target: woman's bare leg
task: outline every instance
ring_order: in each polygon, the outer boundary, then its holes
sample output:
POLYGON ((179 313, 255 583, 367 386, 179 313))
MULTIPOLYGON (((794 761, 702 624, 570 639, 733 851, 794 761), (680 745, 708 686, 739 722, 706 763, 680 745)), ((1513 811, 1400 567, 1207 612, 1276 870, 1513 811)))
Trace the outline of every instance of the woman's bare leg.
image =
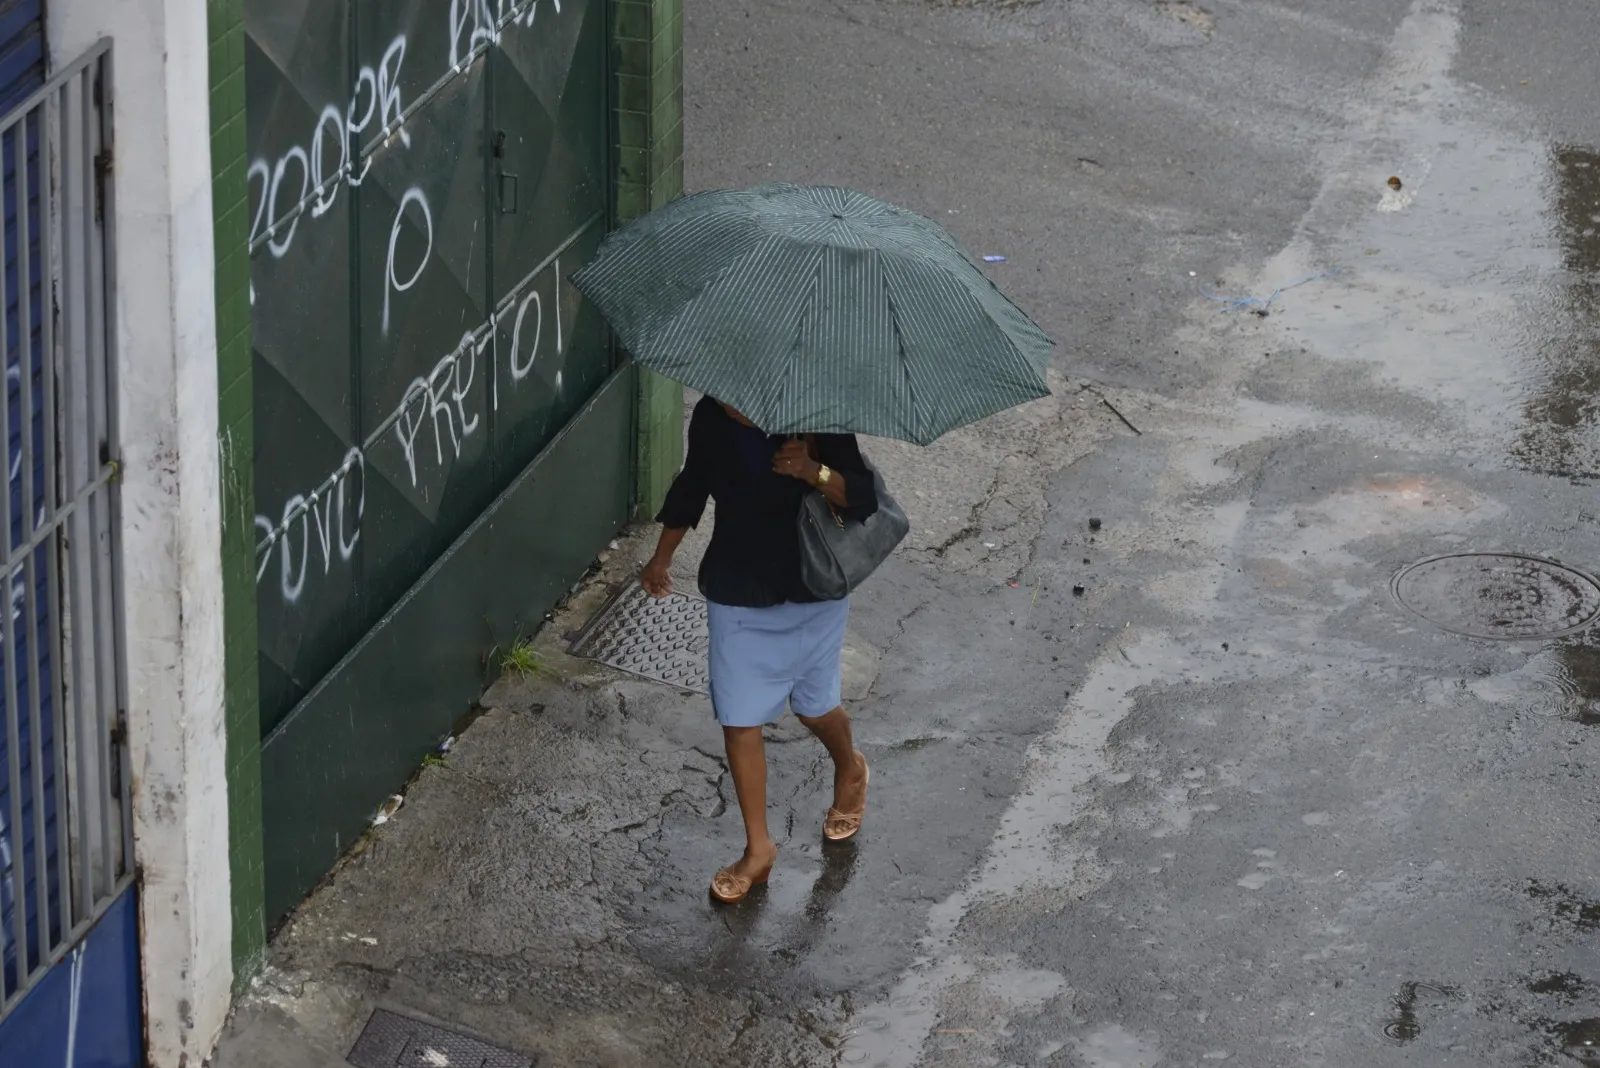
POLYGON ((843 814, 860 813, 864 807, 866 787, 866 764, 855 748, 851 721, 845 709, 840 705, 823 716, 815 718, 797 717, 826 747, 835 765, 835 775, 833 807, 843 814))
POLYGON ((772 866, 777 850, 768 830, 766 795, 767 771, 762 731, 761 727, 724 727, 725 748, 747 837, 745 855, 729 869, 741 877, 756 877, 772 866))

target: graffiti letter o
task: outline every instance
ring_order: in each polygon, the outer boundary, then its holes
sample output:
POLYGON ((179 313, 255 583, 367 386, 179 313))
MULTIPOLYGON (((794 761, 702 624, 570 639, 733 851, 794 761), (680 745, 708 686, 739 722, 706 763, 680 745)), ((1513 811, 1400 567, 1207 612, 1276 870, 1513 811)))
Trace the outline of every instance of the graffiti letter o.
POLYGON ((389 328, 391 291, 404 292, 413 286, 419 279, 431 255, 434 233, 431 212, 426 198, 420 188, 412 187, 402 197, 391 231, 388 247, 384 307, 382 327, 385 335, 389 328), (403 282, 397 277, 395 260, 398 241, 407 206, 414 202, 421 210, 426 231, 425 248, 412 276, 403 282))

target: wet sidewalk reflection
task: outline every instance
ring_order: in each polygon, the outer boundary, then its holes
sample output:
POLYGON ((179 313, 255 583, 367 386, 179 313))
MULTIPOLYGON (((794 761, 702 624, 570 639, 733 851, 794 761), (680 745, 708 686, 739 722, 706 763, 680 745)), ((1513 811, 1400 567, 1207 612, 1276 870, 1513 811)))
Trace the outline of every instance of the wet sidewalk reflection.
POLYGON ((1555 183, 1553 211, 1559 232, 1563 277, 1551 293, 1547 310, 1534 328, 1534 373, 1545 381, 1531 393, 1524 407, 1525 428, 1512 444, 1512 458, 1518 465, 1533 472, 1588 482, 1600 478, 1600 153, 1567 145, 1556 149, 1553 160, 1555 183))

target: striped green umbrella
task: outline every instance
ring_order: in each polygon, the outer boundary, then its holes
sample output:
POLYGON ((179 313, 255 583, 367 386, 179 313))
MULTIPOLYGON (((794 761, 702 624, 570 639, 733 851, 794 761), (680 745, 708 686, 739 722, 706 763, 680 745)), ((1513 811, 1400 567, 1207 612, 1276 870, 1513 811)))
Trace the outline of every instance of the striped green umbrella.
POLYGON ((1054 342, 1000 292, 946 231, 926 218, 849 189, 773 184, 745 190, 709 191, 680 199, 614 232, 572 281, 602 311, 635 359, 648 368, 731 405, 769 434, 849 432, 929 444, 948 430, 1048 394, 1045 376, 1054 342))

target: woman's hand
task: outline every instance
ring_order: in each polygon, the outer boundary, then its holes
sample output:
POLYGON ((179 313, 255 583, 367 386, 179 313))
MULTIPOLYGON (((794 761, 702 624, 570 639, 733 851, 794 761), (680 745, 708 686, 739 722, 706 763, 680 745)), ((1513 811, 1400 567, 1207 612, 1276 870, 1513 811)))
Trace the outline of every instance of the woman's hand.
POLYGON ((798 439, 791 439, 780 447, 774 455, 773 470, 777 474, 795 478, 818 490, 836 508, 848 507, 848 492, 843 478, 833 477, 824 485, 818 483, 824 466, 812 457, 805 441, 798 439))
POLYGON ((641 585, 650 596, 656 599, 667 597, 674 592, 674 585, 670 573, 670 567, 676 552, 687 532, 687 528, 676 528, 664 527, 661 532, 655 552, 650 560, 641 571, 640 578, 641 585))
POLYGON ((806 443, 801 440, 793 439, 784 444, 775 452, 772 469, 775 473, 795 478, 807 483, 814 485, 822 466, 810 456, 806 443))
POLYGON ((641 585, 652 598, 659 599, 665 598, 674 592, 674 585, 670 572, 671 557, 664 558, 658 554, 652 557, 642 570, 640 576, 641 585))

